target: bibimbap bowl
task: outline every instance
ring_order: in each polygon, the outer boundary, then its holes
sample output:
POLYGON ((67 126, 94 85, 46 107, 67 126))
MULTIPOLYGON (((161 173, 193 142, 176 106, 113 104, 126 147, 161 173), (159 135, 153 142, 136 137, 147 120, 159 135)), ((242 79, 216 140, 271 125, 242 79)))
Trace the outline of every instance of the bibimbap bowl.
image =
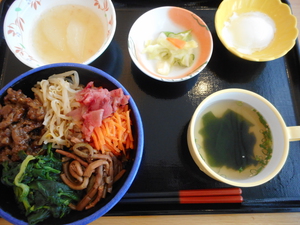
MULTIPOLYGON (((125 166, 126 172, 118 181, 113 184, 112 192, 107 194, 105 198, 103 198, 92 208, 80 211, 72 210, 71 213, 62 218, 49 218, 38 224, 87 224, 106 214, 113 206, 117 204, 130 187, 138 171, 141 161, 143 152, 144 140, 144 134, 142 120, 138 109, 131 95, 128 104, 130 111, 131 109, 130 116, 132 123, 132 133, 134 140, 134 148, 130 157, 125 166)), ((31 89, 37 82, 47 78, 52 75, 62 73, 67 71, 74 70, 78 72, 80 79, 80 84, 86 85, 89 81, 94 81, 95 88, 101 86, 110 90, 121 88, 126 96, 131 94, 114 78, 101 70, 90 66, 72 63, 61 63, 59 64, 52 64, 33 69, 21 75, 14 79, 1 89, 0 94, 0 100, 3 105, 3 99, 7 92, 7 88, 13 88, 15 91, 20 89, 29 97, 33 98, 33 93, 31 89)), ((26 217, 18 211, 17 203, 14 197, 13 187, 4 186, 1 181, 0 186, 1 190, 0 195, 0 216, 13 224, 27 224, 26 217)), ((2 165, 0 169, 2 174, 3 169, 2 165)))

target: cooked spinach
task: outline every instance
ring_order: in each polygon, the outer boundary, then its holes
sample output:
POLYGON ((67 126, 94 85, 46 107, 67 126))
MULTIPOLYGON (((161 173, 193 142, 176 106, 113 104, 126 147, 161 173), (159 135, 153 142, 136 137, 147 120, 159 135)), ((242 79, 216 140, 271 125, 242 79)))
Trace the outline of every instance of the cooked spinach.
POLYGON ((34 156, 28 155, 23 151, 19 152, 19 155, 22 161, 18 163, 14 162, 6 162, 2 163, 3 167, 1 182, 6 185, 14 187, 14 192, 19 206, 23 211, 27 217, 29 224, 35 224, 42 221, 51 216, 57 218, 61 218, 72 210, 71 209, 68 204, 78 202, 81 196, 80 192, 71 189, 61 181, 60 175, 62 166, 60 156, 52 151, 51 144, 45 146, 47 154, 34 156))

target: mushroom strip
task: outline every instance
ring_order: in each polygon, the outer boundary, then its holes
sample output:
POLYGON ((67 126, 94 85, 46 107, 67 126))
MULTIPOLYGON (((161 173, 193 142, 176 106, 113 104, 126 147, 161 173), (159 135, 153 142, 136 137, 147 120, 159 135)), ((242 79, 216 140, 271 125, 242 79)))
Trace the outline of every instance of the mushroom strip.
POLYGON ((87 167, 88 165, 88 163, 84 161, 79 157, 69 152, 62 150, 57 149, 56 152, 66 156, 70 158, 74 159, 80 162, 83 166, 87 167))
POLYGON ((62 166, 63 170, 64 175, 65 173, 66 178, 73 182, 74 183, 76 183, 76 181, 72 176, 69 170, 69 168, 70 162, 68 161, 66 162, 64 162, 62 166))
POLYGON ((90 177, 94 171, 94 169, 95 169, 101 165, 103 165, 107 167, 107 171, 109 171, 109 163, 107 161, 103 160, 99 159, 101 160, 94 161, 88 165, 88 166, 84 172, 83 176, 88 177, 90 177))
POLYGON ((123 175, 125 171, 122 167, 122 163, 117 157, 112 154, 101 154, 93 149, 89 144, 85 143, 81 143, 74 145, 72 153, 61 150, 57 150, 57 152, 69 157, 70 159, 69 161, 64 163, 63 169, 63 173, 61 175, 62 180, 71 188, 77 190, 85 190, 86 192, 85 196, 79 201, 77 205, 70 205, 71 208, 80 211, 94 207, 101 199, 106 197, 107 192, 112 192, 113 183, 117 180, 123 175))
POLYGON ((113 157, 114 157, 112 153, 112 155, 102 154, 94 154, 94 159, 96 159, 107 160, 109 163, 109 170, 107 172, 106 182, 108 185, 107 190, 110 194, 111 193, 114 180, 114 171, 117 171, 115 170, 114 169, 114 162, 112 158, 113 157))
POLYGON ((69 171, 72 176, 81 183, 82 181, 83 183, 83 171, 81 165, 78 161, 74 160, 69 164, 69 171))
POLYGON ((93 158, 94 150, 89 144, 85 143, 77 143, 73 146, 73 150, 76 155, 82 157, 80 158, 85 158, 89 160, 91 160, 93 158), (86 151, 87 149, 87 153, 86 151))
POLYGON ((98 188, 98 192, 96 197, 94 201, 93 201, 88 205, 84 208, 87 209, 89 209, 93 207, 100 201, 102 197, 106 197, 102 195, 104 195, 104 193, 105 185, 100 185, 98 188))
POLYGON ((83 176, 83 170, 81 166, 80 162, 76 161, 78 160, 73 160, 70 164, 70 170, 75 171, 73 172, 79 176, 83 176))
POLYGON ((85 189, 88 185, 89 181, 89 177, 85 177, 83 178, 83 182, 78 184, 77 183, 73 183, 72 181, 67 178, 66 174, 63 173, 59 176, 61 176, 61 178, 65 184, 69 186, 71 188, 75 190, 81 190, 85 189))
POLYGON ((125 169, 122 169, 114 178, 113 182, 115 182, 119 180, 124 174, 126 171, 125 169))
MULTIPOLYGON (((92 187, 82 200, 77 204, 76 209, 76 210, 80 211, 84 209, 96 195, 98 197, 97 191, 99 194, 99 192, 98 189, 102 182, 103 185, 103 179, 102 181, 103 173, 103 165, 102 165, 98 167, 95 172, 96 174, 95 181, 92 187)), ((100 197, 99 200, 96 202, 100 201, 100 197)), ((98 199, 97 197, 96 199, 98 199)))

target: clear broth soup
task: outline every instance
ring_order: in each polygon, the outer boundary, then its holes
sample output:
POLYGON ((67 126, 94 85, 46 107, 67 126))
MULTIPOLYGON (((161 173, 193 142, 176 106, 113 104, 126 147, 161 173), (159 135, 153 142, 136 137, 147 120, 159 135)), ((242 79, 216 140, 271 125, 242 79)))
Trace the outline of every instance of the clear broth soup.
POLYGON ((102 22, 98 15, 86 7, 78 5, 60 5, 52 8, 44 13, 39 19, 33 30, 33 35, 32 39, 33 47, 41 60, 47 64, 50 63, 68 62, 79 63, 83 63, 96 53, 104 43, 105 37, 104 27, 102 22))
POLYGON ((221 176, 230 179, 245 179, 257 175, 267 164, 271 158, 273 145, 271 132, 265 120, 259 112, 249 105, 241 101, 229 100, 217 102, 207 108, 199 117, 201 120, 196 126, 196 143, 201 156, 212 169, 221 176), (221 121, 223 122, 226 114, 231 120, 226 122, 226 126, 219 129, 221 125, 215 125, 221 121), (252 158, 242 167, 235 167, 245 161, 245 157, 252 158), (207 131, 208 125, 213 126, 217 126, 217 129, 207 131), (208 151, 216 151, 216 154, 212 154, 208 151), (235 114, 239 118, 232 118, 235 114), (204 136, 210 133, 210 137, 204 136), (228 127, 228 123, 233 124, 228 127), (241 143, 243 143, 243 147, 241 149, 241 143), (211 120, 211 118, 215 118, 215 120, 211 120), (207 122, 207 117, 210 120, 207 122), (211 145, 206 144, 211 142, 211 145), (242 128, 242 130, 236 130, 242 128))

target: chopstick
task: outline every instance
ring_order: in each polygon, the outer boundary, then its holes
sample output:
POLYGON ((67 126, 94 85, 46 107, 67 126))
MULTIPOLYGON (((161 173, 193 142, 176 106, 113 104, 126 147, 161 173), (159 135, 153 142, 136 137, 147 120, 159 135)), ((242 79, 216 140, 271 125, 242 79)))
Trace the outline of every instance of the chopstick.
POLYGON ((196 204, 219 203, 239 203, 243 202, 242 191, 240 188, 224 188, 220 189, 210 189, 188 190, 182 190, 175 192, 157 192, 135 193, 128 193, 121 199, 120 203, 128 204, 132 203, 137 204, 150 204, 148 203, 155 204, 196 204))
POLYGON ((206 197, 180 197, 182 198, 174 197, 169 197, 165 198, 161 197, 155 198, 134 198, 130 199, 128 198, 124 198, 120 200, 120 203, 125 204, 198 204, 227 203, 239 203, 243 202, 243 197, 241 196, 208 196, 206 197))
POLYGON ((184 190, 169 192, 152 192, 132 193, 126 193, 124 197, 122 198, 140 198, 145 197, 149 198, 154 197, 178 197, 176 196, 183 197, 188 197, 199 196, 197 197, 204 196, 216 196, 237 195, 241 195, 243 191, 239 188, 221 188, 219 189, 204 189, 188 190, 184 190))

